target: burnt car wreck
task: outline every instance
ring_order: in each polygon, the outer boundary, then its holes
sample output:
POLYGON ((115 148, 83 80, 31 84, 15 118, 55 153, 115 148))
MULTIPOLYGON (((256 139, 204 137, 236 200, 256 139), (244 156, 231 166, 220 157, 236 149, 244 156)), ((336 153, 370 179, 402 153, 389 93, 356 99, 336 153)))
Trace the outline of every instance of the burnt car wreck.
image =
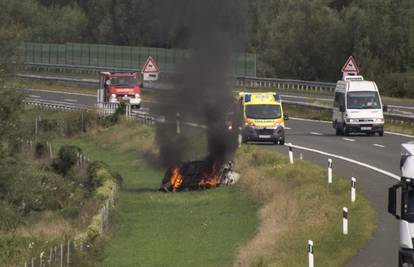
POLYGON ((234 164, 230 161, 220 164, 216 161, 212 160, 206 160, 202 161, 195 161, 187 162, 179 166, 175 166, 168 168, 164 176, 160 190, 167 192, 176 192, 190 190, 202 190, 219 187, 221 185, 228 185, 235 184, 239 179, 240 175, 233 171, 234 164))

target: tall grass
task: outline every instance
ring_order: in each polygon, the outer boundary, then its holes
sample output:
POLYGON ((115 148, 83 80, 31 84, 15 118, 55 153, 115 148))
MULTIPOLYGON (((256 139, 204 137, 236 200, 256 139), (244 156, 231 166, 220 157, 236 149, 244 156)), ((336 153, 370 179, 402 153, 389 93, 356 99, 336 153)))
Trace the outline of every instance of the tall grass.
POLYGON ((334 177, 334 184, 327 185, 326 170, 304 161, 298 161, 292 166, 285 157, 273 152, 264 151, 248 146, 240 150, 238 154, 238 167, 242 175, 239 186, 243 191, 249 192, 261 205, 260 213, 260 225, 257 235, 242 248, 235 266, 306 266, 307 262, 306 251, 307 239, 313 240, 315 244, 315 266, 343 266, 371 237, 375 228, 375 212, 368 200, 359 193, 356 203, 350 203, 349 191, 351 182, 339 177, 334 177), (350 232, 349 236, 343 236, 341 230, 342 207, 348 206, 350 213, 350 232))

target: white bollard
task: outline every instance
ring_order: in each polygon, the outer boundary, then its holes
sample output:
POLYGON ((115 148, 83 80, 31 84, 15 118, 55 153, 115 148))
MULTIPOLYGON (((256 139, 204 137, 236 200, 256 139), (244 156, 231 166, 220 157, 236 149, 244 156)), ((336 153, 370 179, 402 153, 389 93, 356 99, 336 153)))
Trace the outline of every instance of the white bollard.
POLYGON ((293 156, 292 144, 290 143, 288 144, 289 150, 289 158, 290 164, 293 164, 294 163, 293 156))
POLYGON ((314 267, 314 262, 313 245, 313 241, 309 240, 308 241, 308 267, 314 267))
POLYGON ((35 262, 34 263, 35 260, 32 256, 31 262, 31 266, 34 267, 35 265, 34 266, 35 262))
POLYGON ((356 179, 357 178, 353 177, 351 179, 351 201, 353 204, 356 200, 356 179))
POLYGON ((331 184, 332 182, 332 168, 333 164, 332 159, 328 159, 328 183, 331 184))
POLYGON ((238 147, 240 148, 242 144, 242 135, 240 132, 238 135, 238 147))
POLYGON ((343 233, 344 235, 348 235, 348 210, 345 206, 343 209, 343 233))
POLYGON ((303 155, 304 154, 300 153, 300 160, 303 160, 303 155))

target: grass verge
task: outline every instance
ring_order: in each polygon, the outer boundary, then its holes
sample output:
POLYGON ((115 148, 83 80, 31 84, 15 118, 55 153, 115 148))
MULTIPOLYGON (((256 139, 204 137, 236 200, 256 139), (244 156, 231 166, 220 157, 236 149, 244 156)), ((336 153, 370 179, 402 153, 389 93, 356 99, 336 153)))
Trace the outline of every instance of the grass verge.
POLYGON ((334 178, 335 183, 329 187, 326 183, 325 171, 307 162, 297 162, 293 167, 288 163, 285 157, 274 152, 268 152, 252 146, 244 146, 237 154, 237 166, 242 175, 241 183, 234 187, 222 187, 211 191, 170 194, 157 192, 163 173, 159 169, 149 163, 147 159, 156 157, 157 152, 153 129, 131 123, 124 123, 110 129, 100 130, 81 138, 74 139, 58 140, 58 144, 70 143, 81 147, 88 157, 106 162, 115 170, 119 171, 124 178, 124 185, 120 192, 118 214, 113 237, 100 257, 99 266, 306 266, 306 240, 313 239, 317 251, 316 262, 317 266, 341 266, 361 248, 370 238, 375 228, 375 213, 369 202, 360 194, 355 204, 349 203, 349 182, 338 177, 334 178), (341 233, 341 211, 343 206, 348 206, 350 213, 350 235, 345 237, 341 233))
POLYGON ((260 224, 257 235, 242 248, 235 266, 307 266, 306 248, 308 239, 313 240, 315 244, 315 266, 343 266, 371 237, 375 228, 375 211, 367 199, 360 194, 355 204, 350 202, 350 182, 340 177, 334 177, 334 184, 328 185, 325 170, 305 161, 296 161, 293 166, 287 161, 286 157, 276 153, 259 149, 251 146, 246 146, 238 152, 238 167, 242 175, 240 186, 242 190, 248 192, 261 204, 260 214, 260 224), (349 209, 350 215, 349 236, 342 235, 342 209, 346 205, 349 209))

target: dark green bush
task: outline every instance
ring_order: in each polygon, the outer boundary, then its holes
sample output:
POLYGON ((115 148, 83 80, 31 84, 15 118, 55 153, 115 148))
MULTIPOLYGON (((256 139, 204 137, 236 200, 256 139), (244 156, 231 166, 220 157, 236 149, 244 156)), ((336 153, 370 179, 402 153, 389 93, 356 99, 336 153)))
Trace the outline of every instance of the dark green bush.
POLYGON ((38 122, 38 127, 40 131, 45 132, 49 132, 56 131, 58 127, 58 124, 56 120, 53 120, 43 119, 38 122))
POLYGON ((48 148, 46 142, 37 142, 35 146, 34 156, 37 158, 41 158, 45 157, 48 152, 48 148))
POLYGON ((112 174, 107 164, 101 161, 96 161, 94 162, 93 162, 88 165, 87 174, 87 180, 85 185, 89 191, 94 191, 97 187, 101 186, 106 179, 110 179, 112 178, 112 174))
POLYGON ((79 217, 80 213, 80 208, 78 207, 68 207, 60 210, 59 213, 66 219, 75 219, 79 217))
POLYGON ((64 145, 59 149, 58 158, 53 162, 53 166, 56 171, 60 174, 66 176, 71 169, 76 163, 78 154, 82 152, 80 148, 75 146, 68 145, 64 145))

